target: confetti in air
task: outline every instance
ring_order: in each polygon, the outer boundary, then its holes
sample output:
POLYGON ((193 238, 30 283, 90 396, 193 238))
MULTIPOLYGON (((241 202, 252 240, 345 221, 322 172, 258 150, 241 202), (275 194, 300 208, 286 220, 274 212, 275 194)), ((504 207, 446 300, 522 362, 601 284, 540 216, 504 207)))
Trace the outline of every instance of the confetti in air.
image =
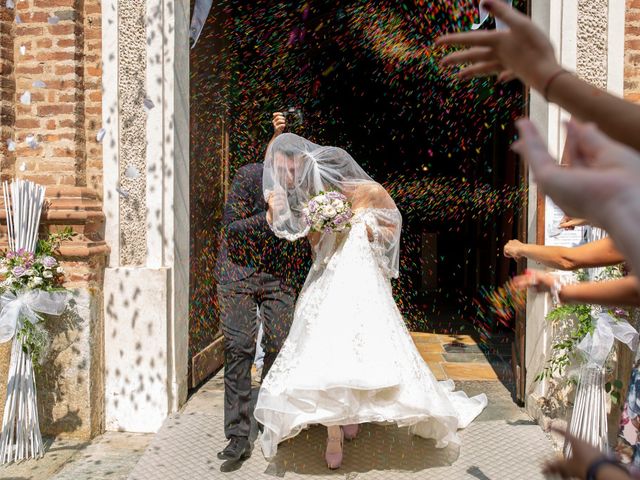
POLYGON ((30 134, 25 139, 26 144, 32 149, 37 149, 39 145, 39 144, 35 136, 30 134))
MULTIPOLYGON (((479 15, 474 1, 399 1, 291 2, 223 0, 211 13, 196 46, 191 51, 191 150, 193 234, 191 276, 196 279, 191 292, 191 352, 196 351, 213 341, 218 320, 215 278, 213 272, 221 227, 219 220, 224 202, 223 179, 233 179, 238 167, 263 160, 264 150, 272 134, 271 113, 298 111, 301 121, 291 121, 288 129, 317 143, 342 147, 390 192, 404 217, 400 277, 394 284, 395 298, 411 329, 433 330, 437 319, 463 317, 471 329, 478 301, 486 307, 486 318, 496 318, 484 339, 488 342, 495 331, 513 326, 486 304, 489 294, 514 274, 515 265, 502 257, 502 245, 518 234, 517 226, 526 205, 527 189, 520 182, 521 165, 508 148, 516 136, 512 121, 524 113, 523 87, 518 83, 496 84, 493 78, 459 81, 453 69, 442 69, 438 62, 449 50, 434 46, 435 39, 444 32, 469 30, 479 15), (220 153, 226 149, 227 167, 220 161, 220 153), (428 245, 430 235, 438 240, 428 245)), ((281 254, 281 271, 304 268, 304 261, 281 254)), ((453 331, 461 327, 452 320, 437 320, 440 331, 453 331)), ((515 8, 523 8, 524 3, 515 1, 515 8)), ((500 294, 515 295, 507 289, 500 294)))
POLYGON ((30 91, 26 91, 21 95, 20 100, 23 105, 30 105, 31 103, 31 95, 30 91))
POLYGON ((134 166, 128 166, 125 171, 125 175, 127 178, 134 179, 139 177, 140 173, 138 169, 134 166))
POLYGON ((103 140, 106 133, 106 129, 102 128, 97 132, 96 139, 98 143, 102 143, 103 140))

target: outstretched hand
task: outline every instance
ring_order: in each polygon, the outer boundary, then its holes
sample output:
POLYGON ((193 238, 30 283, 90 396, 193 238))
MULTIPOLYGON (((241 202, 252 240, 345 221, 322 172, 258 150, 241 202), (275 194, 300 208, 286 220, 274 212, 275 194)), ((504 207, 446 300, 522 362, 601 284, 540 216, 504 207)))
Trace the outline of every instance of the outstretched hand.
MULTIPOLYGON (((571 479, 575 478, 582 479, 586 478, 588 468, 596 461, 604 456, 602 452, 588 443, 572 435, 568 432, 557 428, 552 427, 553 431, 567 438, 571 445, 572 454, 570 458, 566 459, 562 458, 547 462, 543 468, 544 475, 558 475, 564 479, 571 479)), ((603 466, 597 478, 605 478, 613 480, 624 479, 629 479, 632 477, 625 473, 623 469, 613 466, 607 466, 603 466)))
POLYGON ((539 270, 528 269, 524 274, 516 276, 512 280, 512 286, 518 290, 525 290, 529 288, 533 288, 538 292, 550 292, 556 280, 556 278, 552 275, 543 271, 539 270))
POLYGON ((610 139, 599 131, 592 125, 583 125, 573 121, 568 123, 567 145, 572 152, 572 163, 570 167, 561 167, 550 155, 546 146, 532 122, 522 118, 517 122, 520 138, 512 147, 517 153, 521 154, 531 167, 536 181, 541 189, 569 216, 591 220, 595 225, 607 227, 613 222, 624 222, 618 207, 626 202, 625 196, 638 189, 640 178, 640 154, 610 139))
POLYGON ((457 74, 461 78, 480 76, 499 75, 499 81, 505 81, 517 78, 539 91, 543 90, 546 83, 561 68, 555 57, 552 45, 542 31, 525 15, 498 0, 486 0, 484 6, 489 12, 508 26, 509 30, 476 31, 448 34, 436 39, 436 45, 443 45, 465 47, 464 49, 447 55, 441 62, 442 66, 469 64, 457 74))

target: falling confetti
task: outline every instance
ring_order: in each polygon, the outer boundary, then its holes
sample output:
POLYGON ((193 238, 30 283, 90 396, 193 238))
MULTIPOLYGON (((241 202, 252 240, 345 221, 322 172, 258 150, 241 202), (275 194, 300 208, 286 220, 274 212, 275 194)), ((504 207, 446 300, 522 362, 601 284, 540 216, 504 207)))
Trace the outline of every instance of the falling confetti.
POLYGON ((125 171, 125 175, 127 178, 134 179, 139 177, 140 173, 138 169, 134 166, 128 166, 125 171))
POLYGON ((15 5, 13 1, 14 0, 6 0, 6 8, 11 9, 12 9, 16 6, 15 5))
POLYGON ((22 172, 26 171, 27 169, 26 163, 24 162, 22 162, 19 167, 19 170, 22 172))
POLYGON ((116 187, 116 189, 115 189, 121 197, 128 198, 130 193, 120 187, 116 187))
POLYGON ((25 138, 25 141, 28 146, 33 149, 37 149, 39 145, 39 144, 35 136, 30 134, 25 138))
POLYGON ((144 108, 147 110, 145 111, 149 111, 155 107, 154 103, 151 99, 147 98, 145 98, 143 102, 144 108))
POLYGON ((41 80, 37 80, 33 82, 33 87, 36 88, 46 88, 46 85, 44 81, 41 80))
POLYGON ((102 143, 103 140, 106 133, 106 129, 102 128, 97 132, 96 138, 97 142, 102 143))
MULTIPOLYGON (((510 329, 498 297, 489 294, 513 273, 507 268, 499 281, 487 274, 470 287, 462 287, 467 277, 481 276, 475 265, 488 266, 503 248, 497 232, 511 233, 526 204, 527 192, 515 171, 507 171, 507 153, 514 138, 513 120, 522 115, 525 103, 520 83, 498 85, 490 78, 459 81, 454 70, 442 70, 438 62, 449 50, 432 45, 443 32, 469 30, 478 17, 474 2, 412 2, 396 1, 308 2, 303 5, 257 0, 249 5, 239 0, 224 0, 212 13, 195 48, 191 52, 191 109, 193 132, 191 150, 192 198, 211 198, 212 187, 225 175, 216 159, 221 148, 219 125, 225 124, 228 134, 229 178, 243 165, 261 161, 271 134, 271 112, 299 111, 303 121, 289 124, 289 129, 318 143, 344 147, 393 197, 404 218, 399 280, 394 282, 394 297, 411 328, 432 329, 433 319, 445 316, 438 304, 423 298, 423 279, 431 268, 439 286, 429 294, 456 308, 450 316, 477 320, 477 302, 484 306, 488 343, 497 329, 510 329), (437 249, 424 253, 424 235, 431 232, 438 237, 437 249)), ((191 293, 190 353, 209 344, 216 333, 217 305, 213 272, 219 240, 220 224, 211 220, 210 205, 194 201, 194 236, 199 241, 191 246, 191 276, 198 279, 191 293)), ((282 271, 302 269, 305 263, 282 254, 282 271)), ((217 195, 211 202, 215 205, 223 201, 217 195)), ((444 331, 460 327, 445 324, 444 331)))
POLYGON ((13 140, 9 139, 8 141, 7 139, 7 150, 10 152, 15 152, 16 148, 16 144, 13 140))
POLYGON ((21 45, 20 48, 20 53, 21 55, 25 55, 26 53, 26 47, 25 45, 21 45))
POLYGON ((21 95, 20 100, 23 105, 30 105, 31 103, 31 95, 30 91, 26 91, 21 95))
POLYGON ((17 24, 21 24, 22 22, 22 21, 19 15, 17 13, 15 16, 15 23, 17 24))
POLYGON ((54 25, 58 24, 60 20, 58 16, 54 15, 48 17, 48 23, 52 25, 54 25))

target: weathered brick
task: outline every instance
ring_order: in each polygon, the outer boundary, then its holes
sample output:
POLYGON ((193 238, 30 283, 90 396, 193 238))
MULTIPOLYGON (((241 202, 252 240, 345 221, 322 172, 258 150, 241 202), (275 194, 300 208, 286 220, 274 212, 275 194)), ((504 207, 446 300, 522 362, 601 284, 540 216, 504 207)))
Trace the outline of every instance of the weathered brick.
POLYGON ((56 105, 38 105, 37 110, 38 115, 43 116, 48 116, 59 115, 70 114, 74 112, 74 105, 60 104, 56 105))
POLYGON ((625 98, 631 101, 640 103, 640 0, 627 0, 626 6, 625 31, 625 61, 624 84, 624 94, 625 98))

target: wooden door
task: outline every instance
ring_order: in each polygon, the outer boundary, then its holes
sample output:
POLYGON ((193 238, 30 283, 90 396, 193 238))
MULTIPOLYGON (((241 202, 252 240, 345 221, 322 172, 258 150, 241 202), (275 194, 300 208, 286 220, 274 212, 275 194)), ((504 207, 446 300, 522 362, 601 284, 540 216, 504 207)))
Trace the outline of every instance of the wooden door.
POLYGON ((189 386, 194 388, 223 365, 223 346, 216 294, 215 267, 223 208, 229 184, 229 132, 225 88, 228 81, 227 62, 223 61, 226 54, 226 37, 224 33, 224 13, 214 5, 196 45, 190 52, 190 196, 191 222, 189 344, 189 386))

